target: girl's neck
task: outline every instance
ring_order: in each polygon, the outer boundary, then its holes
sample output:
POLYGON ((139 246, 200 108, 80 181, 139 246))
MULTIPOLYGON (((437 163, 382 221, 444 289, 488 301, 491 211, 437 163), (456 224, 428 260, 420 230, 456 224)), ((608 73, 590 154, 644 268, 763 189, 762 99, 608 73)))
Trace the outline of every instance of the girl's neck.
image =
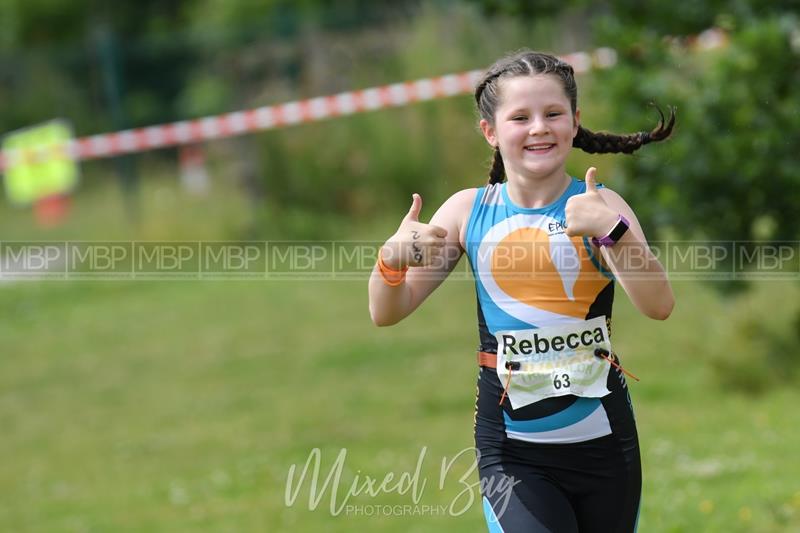
POLYGON ((527 208, 540 208, 548 205, 556 201, 566 190, 571 182, 571 178, 565 173, 542 180, 533 180, 525 178, 516 178, 508 177, 507 190, 509 197, 513 203, 520 207, 527 208))

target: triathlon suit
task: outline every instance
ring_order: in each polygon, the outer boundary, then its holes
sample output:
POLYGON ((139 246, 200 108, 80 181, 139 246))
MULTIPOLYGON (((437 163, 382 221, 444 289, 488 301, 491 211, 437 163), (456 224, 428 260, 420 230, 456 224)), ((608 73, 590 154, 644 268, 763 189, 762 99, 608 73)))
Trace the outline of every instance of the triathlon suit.
MULTIPOLYGON (((475 436, 484 512, 490 532, 616 533, 636 531, 641 489, 641 468, 637 432, 625 378, 616 368, 609 367, 605 386, 609 392, 604 397, 581 397, 570 395, 548 397, 514 409, 495 368, 479 366, 475 419, 475 436)), ((604 316, 609 331, 614 289, 613 275, 601 266, 587 238, 565 236, 565 204, 570 197, 585 192, 585 182, 574 179, 556 202, 541 208, 524 208, 514 205, 508 196, 506 183, 479 188, 466 226, 466 250, 476 283, 480 352, 498 353, 497 331, 534 330, 557 320, 576 323, 604 316), (511 262, 498 260, 499 251, 513 249, 516 244, 535 252, 511 262), (553 253, 553 244, 560 244, 561 253, 553 253)))

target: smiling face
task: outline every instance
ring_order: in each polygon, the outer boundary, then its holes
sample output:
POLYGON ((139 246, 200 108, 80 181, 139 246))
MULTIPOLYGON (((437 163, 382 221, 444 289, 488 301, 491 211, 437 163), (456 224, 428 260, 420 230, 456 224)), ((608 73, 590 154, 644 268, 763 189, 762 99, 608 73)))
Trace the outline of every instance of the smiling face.
POLYGON ((499 81, 500 101, 494 116, 494 125, 482 119, 480 125, 488 143, 499 148, 509 181, 523 179, 545 180, 551 178, 561 179, 565 174, 565 163, 578 129, 579 110, 573 115, 569 99, 565 93, 561 80, 557 76, 537 74, 507 78, 499 81))

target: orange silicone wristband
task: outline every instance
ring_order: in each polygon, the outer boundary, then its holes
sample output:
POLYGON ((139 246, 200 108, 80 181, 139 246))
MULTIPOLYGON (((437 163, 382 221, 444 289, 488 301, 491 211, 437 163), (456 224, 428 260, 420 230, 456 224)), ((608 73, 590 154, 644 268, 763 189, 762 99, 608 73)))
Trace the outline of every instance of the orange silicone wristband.
POLYGON ((379 272, 384 282, 385 283, 390 286, 397 286, 401 284, 405 281, 406 273, 409 267, 407 266, 400 270, 396 270, 391 268, 386 265, 382 258, 382 246, 378 253, 378 259, 377 263, 379 272))

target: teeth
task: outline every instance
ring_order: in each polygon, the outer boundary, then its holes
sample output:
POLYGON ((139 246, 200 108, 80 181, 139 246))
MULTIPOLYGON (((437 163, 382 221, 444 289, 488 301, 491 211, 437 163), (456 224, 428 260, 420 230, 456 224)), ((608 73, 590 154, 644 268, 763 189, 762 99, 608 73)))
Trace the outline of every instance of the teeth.
POLYGON ((552 147, 554 145, 545 145, 547 146, 528 147, 524 148, 527 150, 532 151, 539 151, 546 150, 552 147))

